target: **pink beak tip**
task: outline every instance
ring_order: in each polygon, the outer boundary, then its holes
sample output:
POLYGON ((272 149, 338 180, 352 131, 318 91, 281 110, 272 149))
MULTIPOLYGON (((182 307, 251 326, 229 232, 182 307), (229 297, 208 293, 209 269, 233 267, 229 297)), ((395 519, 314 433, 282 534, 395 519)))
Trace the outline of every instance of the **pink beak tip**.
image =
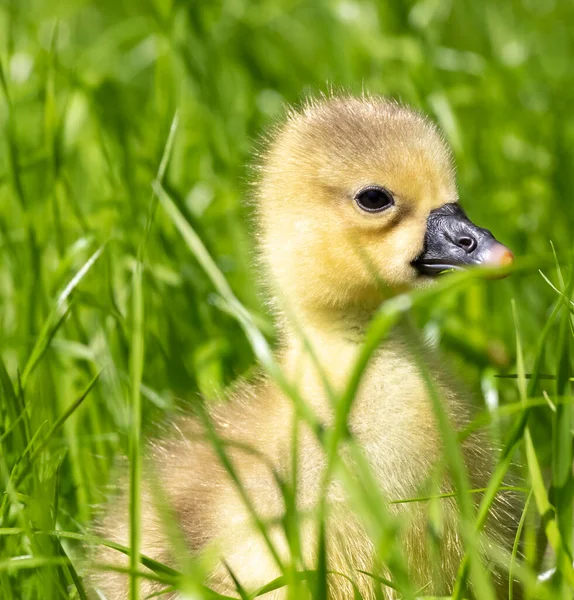
POLYGON ((486 265, 494 267, 508 267, 514 263, 514 255, 507 247, 497 241, 491 248, 487 259, 485 262, 486 265))

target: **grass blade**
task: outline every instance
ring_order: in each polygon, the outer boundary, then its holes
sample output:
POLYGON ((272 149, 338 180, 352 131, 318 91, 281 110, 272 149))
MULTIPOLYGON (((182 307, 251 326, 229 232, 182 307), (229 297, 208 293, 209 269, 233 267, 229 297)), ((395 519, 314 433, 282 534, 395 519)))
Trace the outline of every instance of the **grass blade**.
POLYGON ((55 306, 46 319, 22 373, 22 387, 25 388, 28 378, 36 367, 44 354, 49 347, 51 341, 68 316, 70 308, 64 308, 67 300, 73 291, 86 275, 102 253, 104 248, 103 245, 94 252, 71 279, 58 296, 55 306))
POLYGON ((129 453, 130 467, 129 495, 130 517, 130 593, 131 600, 138 600, 139 596, 138 568, 140 563, 141 523, 141 500, 140 496, 141 476, 141 389, 143 369, 144 349, 144 341, 143 322, 144 316, 142 270, 142 264, 138 262, 134 270, 132 292, 132 333, 130 355, 130 406, 131 410, 130 435, 130 449, 129 453))

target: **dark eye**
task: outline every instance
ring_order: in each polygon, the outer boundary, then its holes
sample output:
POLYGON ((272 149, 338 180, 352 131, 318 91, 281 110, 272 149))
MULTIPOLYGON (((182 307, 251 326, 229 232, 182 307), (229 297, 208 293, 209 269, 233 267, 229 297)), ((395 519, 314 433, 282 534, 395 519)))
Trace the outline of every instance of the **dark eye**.
POLYGON ((383 188, 377 187, 372 187, 361 190, 355 197, 355 200, 360 208, 367 212, 379 212, 388 208, 394 204, 394 199, 390 192, 383 188))

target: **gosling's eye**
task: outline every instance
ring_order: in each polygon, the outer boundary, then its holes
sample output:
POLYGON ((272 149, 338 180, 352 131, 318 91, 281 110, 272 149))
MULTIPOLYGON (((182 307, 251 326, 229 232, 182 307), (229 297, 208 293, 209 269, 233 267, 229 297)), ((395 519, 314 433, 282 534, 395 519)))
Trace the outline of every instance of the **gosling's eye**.
POLYGON ((378 187, 369 187, 358 192, 355 197, 355 200, 358 206, 364 211, 373 213, 376 212, 380 212, 394 205, 394 200, 392 194, 384 188, 378 187))

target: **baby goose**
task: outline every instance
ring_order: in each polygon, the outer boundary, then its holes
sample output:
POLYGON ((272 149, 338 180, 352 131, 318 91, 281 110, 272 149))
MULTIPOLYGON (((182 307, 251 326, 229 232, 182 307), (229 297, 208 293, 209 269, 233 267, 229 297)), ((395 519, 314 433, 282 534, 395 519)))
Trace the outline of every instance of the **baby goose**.
MULTIPOLYGON (((278 358, 285 374, 327 428, 332 421, 333 406, 324 386, 324 377, 336 393, 343 390, 360 349, 366 326, 382 300, 414 286, 428 285, 433 276, 445 270, 479 264, 502 265, 512 263, 513 255, 486 230, 473 224, 459 206, 450 150, 433 124, 416 112, 380 97, 337 97, 308 103, 277 130, 263 158, 256 199, 260 230, 260 249, 279 322, 281 343, 278 358)), ((236 487, 194 418, 177 421, 178 438, 156 442, 149 450, 148 468, 155 476, 192 552, 216 542, 221 559, 205 584, 222 594, 236 594, 230 570, 247 590, 256 589, 281 574, 236 487)), ((396 330, 375 353, 363 377, 349 420, 349 428, 358 440, 387 499, 413 498, 425 487, 442 457, 443 445, 427 389, 410 349, 396 330)), ((266 461, 282 476, 290 477, 294 406, 271 379, 264 379, 243 385, 211 416, 219 436, 235 444, 227 449, 242 483, 262 520, 278 523, 285 511, 284 501, 266 461)), ((428 508, 423 502, 395 506, 408 523, 401 539, 411 580, 429 595, 449 593, 463 553, 457 525, 456 502, 444 500, 438 575, 427 544, 428 508)), ((372 580, 358 571, 384 571, 384 565, 373 566, 376 559, 372 540, 348 505, 343 488, 331 486, 327 527, 328 569, 351 576, 364 598, 396 598, 391 587, 375 593, 372 580)), ((317 439, 302 425, 299 445, 298 508, 303 514, 317 505, 325 458, 317 439)), ((172 548, 151 491, 146 487, 142 493, 142 553, 160 562, 173 563, 172 548)), ((488 480, 490 457, 487 440, 475 436, 464 443, 463 450, 472 485, 480 487, 488 480)), ((452 423, 460 429, 468 422, 468 403, 434 366, 434 373, 452 423)), ((129 545, 127 507, 120 500, 103 520, 102 535, 124 545, 129 545)), ((94 584, 111 600, 128 598, 127 578, 107 571, 94 577, 94 584)), ((510 538, 502 523, 512 521, 512 508, 499 502, 490 536, 507 546, 510 538)), ((314 568, 316 530, 302 526, 302 555, 306 568, 314 568)), ((330 577, 330 598, 351 598, 353 591, 344 577, 330 577)), ((284 530, 277 524, 268 534, 283 558, 288 554, 284 530)), ((101 550, 97 561, 116 564, 122 555, 112 550, 101 550)), ((157 585, 142 580, 142 593, 157 592, 157 585)), ((285 593, 280 589, 264 597, 281 598, 285 593)))

